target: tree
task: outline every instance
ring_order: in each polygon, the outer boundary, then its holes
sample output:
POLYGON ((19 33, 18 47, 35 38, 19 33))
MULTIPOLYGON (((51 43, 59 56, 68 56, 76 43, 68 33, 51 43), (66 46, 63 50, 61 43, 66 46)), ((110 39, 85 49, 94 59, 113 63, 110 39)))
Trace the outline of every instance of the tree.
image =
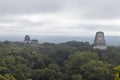
POLYGON ((87 80, 113 80, 113 79, 112 76, 113 78, 112 74, 111 65, 109 64, 105 64, 101 61, 95 61, 93 60, 81 66, 80 69, 82 73, 84 78, 87 80))
POLYGON ((116 72, 114 80, 120 80, 120 66, 115 67, 114 69, 116 72))
POLYGON ((72 80, 83 80, 83 76, 79 74, 75 75, 75 73, 72 77, 72 80))
POLYGON ((71 73, 76 73, 80 72, 80 66, 81 66, 92 60, 98 60, 99 59, 97 53, 94 53, 89 51, 87 52, 77 52, 72 55, 69 56, 68 60, 65 61, 64 64, 66 70, 71 73))
POLYGON ((9 74, 4 74, 6 75, 0 75, 0 80, 16 80, 13 76, 9 74))

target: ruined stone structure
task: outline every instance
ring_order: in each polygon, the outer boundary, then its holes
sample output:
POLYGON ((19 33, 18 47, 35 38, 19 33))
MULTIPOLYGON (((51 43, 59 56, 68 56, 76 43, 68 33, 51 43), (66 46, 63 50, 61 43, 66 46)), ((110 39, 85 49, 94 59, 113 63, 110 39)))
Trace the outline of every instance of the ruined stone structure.
POLYGON ((38 46, 39 43, 38 40, 34 39, 32 40, 31 41, 31 46, 35 47, 38 46))
POLYGON ((28 45, 30 45, 34 47, 37 47, 39 44, 38 40, 34 39, 31 40, 29 35, 26 35, 24 40, 24 44, 25 43, 28 45))
POLYGON ((31 43, 30 36, 28 35, 26 35, 24 41, 24 43, 31 43))
POLYGON ((97 32, 95 38, 93 46, 93 49, 106 50, 107 47, 105 42, 104 33, 102 32, 97 32))

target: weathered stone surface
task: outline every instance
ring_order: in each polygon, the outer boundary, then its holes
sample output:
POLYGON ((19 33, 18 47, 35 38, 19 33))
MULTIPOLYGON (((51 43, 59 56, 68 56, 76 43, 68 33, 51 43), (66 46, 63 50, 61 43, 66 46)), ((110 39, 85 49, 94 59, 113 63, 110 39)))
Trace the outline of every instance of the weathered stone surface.
POLYGON ((30 37, 29 35, 26 35, 24 41, 26 43, 30 43, 31 42, 30 37))
POLYGON ((102 32, 97 32, 95 38, 93 46, 94 49, 105 50, 106 50, 107 47, 105 42, 104 33, 102 32))
POLYGON ((38 46, 39 43, 38 40, 34 39, 31 41, 31 46, 35 46, 34 47, 38 46))

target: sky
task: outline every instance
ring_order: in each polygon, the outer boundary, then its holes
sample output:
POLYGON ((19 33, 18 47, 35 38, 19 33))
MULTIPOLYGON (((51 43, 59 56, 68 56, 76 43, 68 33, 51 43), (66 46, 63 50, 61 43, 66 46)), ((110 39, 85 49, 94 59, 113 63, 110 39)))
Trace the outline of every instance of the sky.
POLYGON ((27 35, 25 34, 32 35, 52 36, 94 36, 97 31, 102 31, 108 36, 120 36, 120 0, 0 0, 0 34, 1 36, 8 35, 27 35))

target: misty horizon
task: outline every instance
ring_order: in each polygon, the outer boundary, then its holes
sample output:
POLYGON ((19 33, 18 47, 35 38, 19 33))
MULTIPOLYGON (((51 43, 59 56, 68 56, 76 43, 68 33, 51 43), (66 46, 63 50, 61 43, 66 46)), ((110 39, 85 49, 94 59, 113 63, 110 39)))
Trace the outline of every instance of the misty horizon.
MULTIPOLYGON (((30 39, 35 39, 39 40, 39 43, 49 42, 50 43, 62 43, 72 41, 85 42, 89 42, 91 44, 95 43, 94 42, 95 35, 93 36, 50 36, 36 35, 28 35, 32 38, 30 39)), ((0 36, 0 41, 5 41, 20 42, 24 42, 25 35, 21 36, 11 35, 7 35, 7 37, 5 36, 0 36)), ((120 46, 119 42, 120 40, 120 36, 105 36, 106 43, 108 46, 112 46, 110 45, 115 46, 120 46)))

